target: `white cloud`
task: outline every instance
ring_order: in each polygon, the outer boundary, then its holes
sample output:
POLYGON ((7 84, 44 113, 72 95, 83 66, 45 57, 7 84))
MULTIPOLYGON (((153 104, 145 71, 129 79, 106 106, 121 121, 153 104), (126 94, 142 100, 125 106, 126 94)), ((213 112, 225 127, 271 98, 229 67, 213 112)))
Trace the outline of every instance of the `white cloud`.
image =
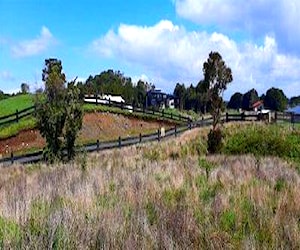
POLYGON ((298 24, 300 9, 300 1, 296 0, 275 0, 250 0, 246 1, 228 0, 174 0, 178 15, 199 24, 219 27, 221 30, 229 32, 236 31, 244 32, 255 37, 263 37, 267 34, 273 34, 273 35, 279 43, 280 48, 285 51, 289 51, 296 52, 300 54, 300 50, 298 45, 300 41, 300 27, 298 24))
POLYGON ((13 75, 12 76, 11 72, 4 70, 5 71, 0 71, 0 78, 3 82, 8 81, 14 81, 15 79, 13 75))
POLYGON ((266 36, 262 45, 258 45, 251 42, 245 43, 238 43, 222 33, 192 32, 187 31, 182 27, 176 26, 172 22, 164 20, 151 27, 145 27, 121 24, 117 32, 111 30, 104 36, 92 43, 93 49, 101 56, 117 58, 142 68, 147 77, 151 79, 155 85, 168 91, 173 91, 176 82, 184 82, 187 86, 191 83, 197 84, 197 82, 203 78, 202 65, 207 58, 210 51, 219 51, 226 63, 233 70, 234 81, 231 85, 225 97, 227 98, 236 91, 245 92, 252 88, 256 88, 260 94, 264 93, 270 87, 278 87, 283 89, 288 96, 300 94, 300 87, 296 90, 291 87, 291 83, 294 87, 300 86, 300 59, 283 53, 279 52, 277 42, 275 38, 271 36, 266 36))
POLYGON ((37 55, 44 52, 45 51, 53 44, 55 40, 53 36, 47 27, 43 26, 40 35, 35 39, 22 41, 16 45, 12 47, 11 51, 12 51, 13 56, 18 57, 25 57, 37 55))

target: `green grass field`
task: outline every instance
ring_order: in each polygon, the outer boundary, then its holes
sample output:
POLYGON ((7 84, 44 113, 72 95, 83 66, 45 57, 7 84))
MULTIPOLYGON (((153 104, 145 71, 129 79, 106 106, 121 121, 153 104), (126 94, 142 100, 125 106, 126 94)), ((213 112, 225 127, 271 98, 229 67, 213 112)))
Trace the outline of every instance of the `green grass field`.
POLYGON ((12 114, 16 112, 16 110, 20 110, 19 111, 27 108, 33 105, 34 103, 34 95, 28 94, 24 95, 19 95, 8 98, 0 101, 0 117, 12 114))

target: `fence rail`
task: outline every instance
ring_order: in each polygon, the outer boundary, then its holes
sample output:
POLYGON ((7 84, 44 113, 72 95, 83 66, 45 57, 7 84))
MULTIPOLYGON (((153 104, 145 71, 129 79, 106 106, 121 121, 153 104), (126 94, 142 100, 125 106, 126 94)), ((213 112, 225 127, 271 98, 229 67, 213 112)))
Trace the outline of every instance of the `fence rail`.
POLYGON ((19 122, 20 119, 27 117, 31 115, 35 112, 35 106, 32 106, 25 109, 18 111, 20 110, 16 110, 16 112, 12 114, 0 117, 0 126, 12 123, 19 122))
MULTIPOLYGON (((184 132, 193 128, 203 126, 207 126, 212 124, 211 118, 200 121, 179 126, 175 125, 175 127, 165 131, 164 136, 161 132, 161 130, 157 130, 156 132, 147 134, 140 134, 139 136, 127 137, 124 138, 120 137, 115 140, 106 141, 102 141, 97 140, 96 142, 92 143, 85 144, 75 150, 79 152, 89 152, 100 151, 108 149, 119 148, 136 144, 141 143, 153 141, 160 141, 164 139, 172 136, 176 136, 184 132)), ((0 163, 4 166, 8 166, 16 162, 23 164, 38 162, 44 160, 43 155, 43 151, 39 151, 37 152, 15 156, 12 152, 9 157, 1 158, 0 163)))
POLYGON ((300 123, 300 114, 288 113, 276 112, 272 112, 274 113, 258 114, 247 114, 243 113, 237 114, 232 114, 226 113, 225 117, 225 121, 227 122, 234 121, 251 121, 256 120, 254 121, 266 120, 270 122, 288 122, 293 124, 296 123, 300 123))
MULTIPOLYGON (((191 119, 188 117, 162 111, 147 109, 145 107, 141 107, 124 103, 121 103, 109 100, 97 98, 88 97, 84 99, 84 103, 90 104, 101 105, 118 108, 129 111, 130 112, 141 113, 158 117, 160 117, 168 119, 175 121, 187 122, 191 122, 191 119)), ((35 111, 35 106, 32 106, 22 110, 16 110, 16 112, 12 114, 0 117, 0 126, 9 124, 19 122, 19 120, 29 116, 33 115, 35 111)))

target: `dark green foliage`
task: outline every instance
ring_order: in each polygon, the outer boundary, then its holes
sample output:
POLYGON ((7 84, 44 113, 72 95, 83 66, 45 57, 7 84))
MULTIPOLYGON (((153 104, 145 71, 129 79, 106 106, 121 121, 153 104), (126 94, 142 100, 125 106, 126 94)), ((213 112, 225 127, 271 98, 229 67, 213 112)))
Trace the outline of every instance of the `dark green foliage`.
POLYGON ((242 94, 238 92, 237 92, 235 93, 231 96, 231 97, 229 102, 227 106, 228 109, 238 109, 242 107, 243 94, 242 94))
POLYGON ((137 82, 136 86, 134 86, 130 77, 126 77, 119 71, 108 70, 98 74, 100 75, 91 76, 87 79, 85 84, 80 83, 80 88, 83 94, 96 95, 96 94, 101 95, 103 94, 120 95, 123 97, 126 103, 134 104, 134 105, 142 107, 145 103, 146 95, 147 90, 150 88, 150 84, 141 80, 137 82))
POLYGON ((210 109, 210 113, 213 119, 213 130, 215 130, 220 122, 221 114, 222 110, 224 109, 224 105, 222 97, 223 93, 227 89, 227 85, 233 80, 231 69, 227 67, 221 56, 218 52, 211 52, 207 61, 203 64, 204 80, 203 85, 204 83, 204 88, 207 92, 211 107, 210 109))
POLYGON ((219 153, 221 150, 223 145, 222 142, 223 134, 222 136, 222 131, 219 129, 213 130, 213 129, 209 131, 208 138, 208 152, 212 154, 219 153))
POLYGON ((4 92, 0 90, 0 100, 1 100, 5 99, 9 97, 9 94, 5 94, 4 92))
POLYGON ((74 85, 74 81, 68 84, 68 86, 67 91, 65 99, 66 108, 65 109, 66 114, 65 131, 64 137, 65 141, 65 145, 67 150, 67 154, 68 160, 70 160, 74 158, 75 154, 75 149, 74 147, 76 138, 78 133, 81 128, 82 124, 82 120, 83 114, 82 105, 80 101, 80 92, 78 88, 74 85))
POLYGON ((224 145, 223 152, 229 154, 253 154, 257 156, 275 156, 294 160, 300 163, 300 135, 299 131, 290 131, 274 125, 270 126, 265 126, 253 125, 251 126, 242 127, 235 131, 229 131, 229 128, 225 133, 225 141, 224 145))
POLYGON ((74 82, 69 83, 67 89, 65 86, 66 81, 65 76, 62 72, 62 68, 61 61, 54 59, 45 60, 45 68, 43 71, 43 79, 45 82, 45 92, 43 98, 38 97, 36 101, 36 110, 37 124, 41 134, 46 140, 47 144, 44 153, 45 158, 51 162, 58 160, 62 160, 64 157, 63 151, 66 147, 68 160, 72 159, 75 154, 74 147, 76 136, 81 127, 82 121, 82 111, 79 96, 79 89, 76 87, 74 82))
POLYGON ((21 86, 21 92, 22 94, 26 94, 29 93, 29 85, 26 83, 22 83, 21 86))
POLYGON ((243 95, 242 104, 242 109, 245 110, 250 110, 253 103, 254 103, 259 100, 258 94, 256 90, 254 89, 252 89, 250 90, 243 95))
POLYGON ((173 95, 177 98, 176 101, 176 107, 180 109, 180 110, 184 109, 185 110, 191 110, 205 114, 209 108, 209 101, 208 97, 207 92, 204 86, 204 81, 200 81, 197 85, 196 87, 191 84, 190 86, 186 88, 184 84, 177 83, 175 88, 173 92, 173 95))
POLYGON ((176 105, 180 110, 184 109, 185 100, 186 96, 186 89, 184 85, 184 84, 177 83, 173 92, 173 95, 177 97, 177 105, 176 105))
MULTIPOLYGON (((300 104, 300 96, 297 96, 290 98, 289 103, 290 106, 292 107, 296 106, 300 104)), ((0 98, 1 100, 1 96, 0 98)))
POLYGON ((288 100, 284 93, 281 89, 275 88, 270 88, 266 93, 266 95, 264 99, 264 103, 266 107, 272 110, 280 111, 284 111, 287 107, 288 100))

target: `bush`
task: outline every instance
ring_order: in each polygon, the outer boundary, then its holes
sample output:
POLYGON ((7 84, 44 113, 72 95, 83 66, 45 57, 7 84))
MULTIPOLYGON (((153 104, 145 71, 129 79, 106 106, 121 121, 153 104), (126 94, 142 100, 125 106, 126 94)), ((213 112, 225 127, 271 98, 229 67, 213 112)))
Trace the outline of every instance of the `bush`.
POLYGON ((212 154, 221 152, 222 146, 222 141, 223 135, 221 130, 219 129, 215 129, 217 130, 210 130, 209 134, 208 135, 208 152, 212 154))
POLYGON ((283 128, 275 125, 270 126, 250 125, 252 126, 239 127, 237 131, 232 128, 228 128, 225 132, 225 144, 223 150, 224 153, 229 154, 252 154, 256 156, 277 156, 279 157, 293 160, 300 163, 300 139, 299 132, 295 131, 290 131, 283 128))

